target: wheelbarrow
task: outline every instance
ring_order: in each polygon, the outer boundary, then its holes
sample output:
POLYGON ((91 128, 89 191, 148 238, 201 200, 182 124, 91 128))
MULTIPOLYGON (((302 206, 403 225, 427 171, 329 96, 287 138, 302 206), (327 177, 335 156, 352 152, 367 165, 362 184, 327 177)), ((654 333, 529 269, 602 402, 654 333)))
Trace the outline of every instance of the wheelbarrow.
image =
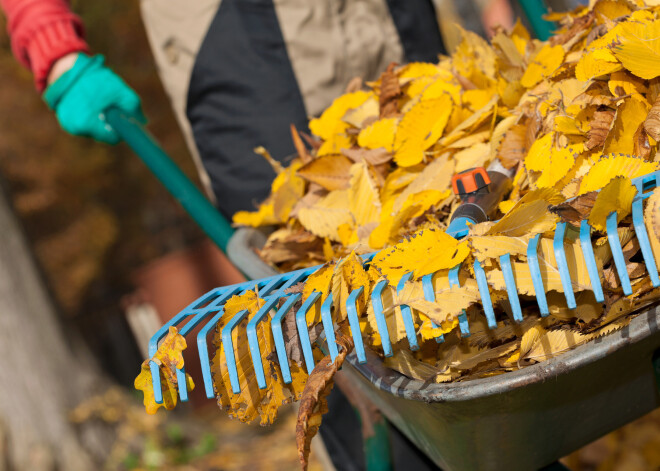
MULTIPOLYGON (((627 327, 615 333, 582 345, 553 359, 507 374, 463 383, 433 384, 413 380, 385 367, 377 356, 368 352, 368 362, 360 364, 354 354, 349 355, 346 372, 364 395, 378 407, 387 418, 436 464, 445 470, 484 469, 529 470, 547 466, 580 447, 660 406, 660 306, 640 312, 627 327)), ((259 261, 254 252, 265 237, 252 230, 233 231, 230 225, 184 176, 152 139, 145 134, 139 124, 112 110, 107 115, 108 121, 154 172, 209 235, 243 271, 258 277, 268 276, 273 270, 259 261)), ((150 344, 155 347, 170 325, 191 319, 184 310, 156 333, 150 344)), ((254 283, 247 282, 240 286, 242 290, 251 289, 254 283)), ((202 363, 209 352, 200 348, 202 363)), ((187 394, 180 390, 181 399, 186 400, 187 394)), ((190 305, 196 306, 204 297, 190 305)))

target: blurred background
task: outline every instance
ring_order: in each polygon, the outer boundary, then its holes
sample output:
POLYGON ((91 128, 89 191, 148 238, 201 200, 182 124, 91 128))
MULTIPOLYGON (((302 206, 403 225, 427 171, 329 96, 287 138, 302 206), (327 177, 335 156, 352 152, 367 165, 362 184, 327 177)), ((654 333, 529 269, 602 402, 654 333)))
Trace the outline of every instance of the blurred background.
MULTIPOLYGON (((178 205, 125 145, 112 147, 73 137, 61 131, 53 115, 35 92, 30 73, 13 60, 3 19, 0 15, 0 188, 8 195, 56 305, 57 319, 71 338, 83 339, 81 347, 72 344, 73 351, 89 357, 96 384, 95 394, 89 394, 65 419, 74 424, 101 423, 105 439, 92 453, 107 469, 254 470, 298 469, 295 445, 295 417, 289 408, 273 427, 247 426, 228 419, 210 402, 194 396, 192 404, 180 405, 175 412, 147 416, 132 385, 145 355, 146 340, 157 327, 202 292, 236 276, 178 205), (171 294, 164 302, 162 292, 171 294), (155 293, 161 301, 154 304, 155 293)), ((151 131, 191 179, 197 180, 195 170, 160 83, 140 19, 139 2, 124 0, 108 2, 73 2, 74 10, 82 16, 91 48, 105 55, 108 63, 141 95, 151 131)), ((660 460, 660 414, 659 410, 568 457, 565 462, 577 470, 644 470, 660 460)), ((321 469, 313 454, 310 469, 321 469)))

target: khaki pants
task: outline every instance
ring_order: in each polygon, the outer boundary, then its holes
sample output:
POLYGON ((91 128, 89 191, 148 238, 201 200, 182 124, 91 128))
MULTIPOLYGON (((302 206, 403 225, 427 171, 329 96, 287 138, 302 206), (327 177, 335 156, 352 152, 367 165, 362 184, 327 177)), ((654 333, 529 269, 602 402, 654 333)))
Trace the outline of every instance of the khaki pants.
MULTIPOLYGON (((389 63, 403 61, 403 49, 385 0, 273 0, 289 55, 308 115, 317 116, 343 91, 350 80, 356 76, 370 81, 376 79, 389 63)), ((186 101, 190 78, 197 54, 208 29, 220 5, 220 0, 141 0, 142 17, 153 52, 161 80, 169 96, 176 116, 199 171, 201 180, 209 196, 213 198, 209 178, 201 163, 186 115, 186 101)))

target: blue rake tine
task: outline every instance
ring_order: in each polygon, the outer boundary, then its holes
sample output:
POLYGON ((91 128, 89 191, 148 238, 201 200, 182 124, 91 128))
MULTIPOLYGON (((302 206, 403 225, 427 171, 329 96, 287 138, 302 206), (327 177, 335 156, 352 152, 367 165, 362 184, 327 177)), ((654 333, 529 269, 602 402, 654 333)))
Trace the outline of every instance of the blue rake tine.
MULTIPOLYGON (((412 314, 412 311, 410 307, 406 305, 401 305, 400 309, 405 328, 410 350, 415 351, 419 349, 416 336, 416 331, 412 314)), ((402 276, 397 286, 397 295, 403 290, 405 283, 409 281, 412 276, 412 272, 408 272, 402 276)))
MULTIPOLYGON (((426 275, 422 277, 423 288, 424 296, 427 301, 434 302, 435 300, 435 294, 432 279, 434 274, 432 273, 426 275)), ((440 343, 444 342, 444 336, 441 334, 435 338, 436 342, 440 343)), ((432 328, 438 328, 437 324, 431 320, 432 328)))
POLYGON ((212 380, 212 375, 210 369, 210 364, 207 343, 207 336, 210 330, 214 328, 220 319, 224 314, 224 305, 217 314, 211 318, 211 320, 199 331, 197 338, 198 349, 202 370, 202 374, 207 398, 211 399, 215 398, 215 395, 212 380))
MULTIPOLYGON (((151 359, 156 354, 159 340, 163 338, 167 333, 170 326, 177 325, 189 315, 185 310, 174 317, 160 328, 150 339, 148 352, 151 359)), ((157 404, 163 404, 163 399, 160 378, 160 373, 158 365, 151 360, 150 365, 154 395, 154 399, 157 404)))
POLYGON ((632 207, 633 226, 638 240, 648 273, 651 279, 652 285, 654 288, 660 286, 660 280, 655 259, 651 248, 648 235, 643 217, 643 201, 645 197, 639 194, 638 194, 633 202, 632 207))
MULTIPOLYGON (((214 310, 210 310, 206 309, 198 314, 182 328, 179 332, 184 337, 202 321, 206 317, 210 314, 217 312, 214 310)), ((187 402, 188 398, 188 391, 185 373, 185 369, 183 368, 177 370, 177 381, 180 400, 183 402, 187 402), (185 385, 186 387, 181 388, 181 385, 185 385)), ((218 304, 222 303, 234 293, 234 290, 227 290, 210 305, 214 307, 218 304)))
POLYGON ((262 307, 248 323, 246 331, 252 360, 258 385, 261 390, 267 387, 257 334, 257 326, 260 321, 264 319, 280 298, 279 296, 274 295, 269 297, 269 298, 262 307))
POLYGON ((264 296, 265 303, 262 307, 249 322, 247 328, 247 335, 252 359, 259 388, 263 389, 267 387, 263 366, 259 344, 257 336, 257 329, 258 323, 262 321, 274 306, 277 301, 284 295, 284 291, 291 286, 296 283, 305 276, 305 270, 289 273, 290 277, 287 281, 285 274, 271 280, 262 290, 264 293, 268 293, 281 282, 285 281, 275 293, 264 296))
POLYGON ((549 311, 547 301, 538 259, 538 245, 541 235, 542 234, 538 234, 529 241, 527 252, 528 263, 537 301, 539 307, 539 311, 542 317, 545 317, 549 315, 549 311))
POLYGON ((231 387, 234 394, 239 394, 241 391, 236 363, 234 345, 233 346, 232 332, 238 325, 248 314, 248 310, 243 310, 232 317, 223 328, 221 333, 223 345, 225 350, 225 357, 230 380, 231 387))
POLYGON ((332 362, 335 360, 338 355, 338 351, 337 347, 332 318, 333 294, 329 293, 325 301, 323 302, 321 310, 322 321, 327 343, 332 362))
MULTIPOLYGON (((462 313, 458 316, 459 324, 459 328, 462 337, 468 337, 471 335, 468 322, 466 310, 464 309, 462 313)), ((462 263, 456 266, 449 271, 448 275, 450 287, 460 287, 460 283, 459 274, 462 263)))
POLYGON ((591 241, 591 227, 586 220, 582 220, 580 227, 580 242, 585 261, 592 286, 595 298, 597 302, 604 302, 604 296, 593 249, 591 241))
MULTIPOLYGON (((209 299, 218 301, 223 293, 226 292, 226 288, 218 288, 204 295, 201 300, 197 299, 160 328, 150 339, 148 351, 150 359, 156 354, 160 340, 165 337, 169 330, 169 327, 178 325, 181 321, 195 313, 198 306, 208 302, 209 299)), ((150 372, 151 370, 154 397, 155 403, 162 404, 163 400, 160 379, 159 367, 154 362, 150 362, 150 372)), ((187 388, 184 388, 183 397, 187 398, 187 388)), ((183 372, 184 383, 185 385, 185 372, 183 372)), ((177 371, 177 378, 180 379, 179 373, 177 371)), ((208 312, 208 307, 205 312, 208 312)))
POLYGON ((556 225, 556 230, 553 242, 553 249, 560 276, 561 281, 568 307, 571 309, 576 309, 576 303, 566 257, 564 241, 567 223, 561 222, 556 225))
POLYGON ((387 284, 387 280, 382 280, 376 284, 372 292, 371 298, 377 325, 377 329, 380 336, 384 354, 384 356, 389 357, 393 354, 387 323, 385 318, 382 300, 382 293, 387 284))
POLYGON ((298 300, 302 297, 302 293, 296 293, 288 298, 276 313, 271 322, 271 327, 275 343, 276 350, 281 371, 282 371, 283 382, 286 384, 290 384, 292 380, 287 356, 286 355, 286 349, 282 331, 282 319, 291 309, 298 300))
POLYGON ((357 309, 357 304, 359 296, 361 296, 364 291, 362 287, 358 287, 356 290, 352 291, 346 303, 347 313, 356 352, 359 363, 366 363, 366 354, 361 335, 359 320, 357 309))
POLYGON ((486 276, 482 266, 478 260, 475 260, 474 265, 474 270, 477 281, 478 287, 482 301, 482 305, 486 316, 489 329, 493 329, 497 328, 497 324, 494 313, 492 301, 490 294, 486 276))
MULTIPOLYGON (((207 398, 211 399, 215 398, 209 359, 207 340, 208 334, 217 324, 220 319, 224 314, 224 305, 218 306, 222 301, 219 299, 212 303, 212 307, 211 312, 217 312, 204 326, 198 333, 197 338, 198 351, 201 365, 203 379, 207 398)), ((223 295, 227 297, 231 296, 237 293, 251 288, 246 282, 229 288, 223 295)), ((200 302, 196 302, 196 305, 202 304, 204 301, 200 302)), ((209 306, 205 309, 209 310, 209 306)), ((204 300, 209 299, 204 297, 204 300)))
POLYGON ((499 258, 504 278, 510 305, 512 309, 514 321, 519 323, 523 321, 521 307, 514 275, 512 268, 510 257, 510 254, 504 254, 499 258))
POLYGON ((621 245, 618 234, 617 225, 618 227, 617 217, 617 213, 615 212, 609 214, 606 220, 607 237, 612 253, 616 269, 624 294, 628 296, 632 294, 632 289, 621 245))
POLYGON ((321 297, 321 292, 314 291, 305 301, 300 309, 296 314, 296 322, 299 338, 301 342, 303 353, 308 374, 310 374, 315 366, 306 318, 307 313, 315 302, 321 297))

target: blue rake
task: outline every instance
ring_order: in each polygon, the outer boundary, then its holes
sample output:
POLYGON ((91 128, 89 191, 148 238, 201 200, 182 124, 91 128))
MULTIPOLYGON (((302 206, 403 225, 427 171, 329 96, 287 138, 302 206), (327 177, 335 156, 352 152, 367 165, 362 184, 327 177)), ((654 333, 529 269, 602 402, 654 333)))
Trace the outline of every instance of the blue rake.
MULTIPOLYGON (((196 300, 158 330, 149 342, 149 355, 153 356, 170 327, 185 323, 178 332, 184 336, 201 323, 206 322, 196 337, 206 394, 209 399, 215 398, 209 359, 208 336, 224 313, 224 303, 234 295, 255 289, 266 303, 247 324, 248 343, 258 385, 262 389, 267 386, 257 336, 257 326, 271 311, 275 310, 271 323, 276 352, 284 383, 288 384, 292 381, 282 328, 283 317, 298 303, 302 302, 295 319, 307 371, 311 373, 315 365, 306 317, 307 313, 319 302, 321 294, 316 291, 304 300, 300 293, 286 293, 287 289, 305 280, 323 265, 319 265, 267 278, 215 289, 196 300)), ((660 280, 643 218, 643 202, 659 184, 660 170, 632 180, 638 191, 632 203, 632 217, 634 230, 653 287, 660 287, 660 280)), ((576 303, 564 243, 568 225, 562 222, 557 225, 553 241, 553 248, 568 308, 576 308, 576 303)), ((628 296, 633 293, 617 229, 617 214, 613 213, 607 217, 606 231, 615 266, 624 294, 628 296)), ((591 226, 583 220, 579 228, 579 238, 595 298, 599 302, 604 302, 604 297, 591 240, 591 226)), ((545 318, 549 313, 538 257, 539 234, 532 238, 527 248, 527 259, 534 287, 540 315, 545 318)), ((385 357, 392 356, 393 351, 383 308, 382 294, 388 282, 383 280, 376 284, 370 296, 385 357)), ((357 358, 360 363, 366 363, 365 349, 359 326, 357 301, 363 292, 361 287, 349 294, 346 306, 357 358)), ((509 253, 498 259, 504 276, 507 295, 516 323, 524 320, 509 253)), ((497 324, 487 278, 480 263, 476 260, 473 266, 488 327, 495 330, 497 324)), ((322 324, 329 352, 333 360, 338 354, 332 316, 332 293, 321 305, 322 324)), ((419 348, 412 312, 409 306, 402 305, 400 309, 409 347, 413 351, 419 348)), ((226 352, 233 351, 232 331, 247 316, 247 310, 237 313, 222 329, 221 336, 226 352)), ((235 355, 225 355, 233 393, 241 393, 235 355)), ((158 366, 152 361, 150 367, 152 375, 155 400, 159 404, 163 401, 158 366)), ((426 300, 434 302, 433 273, 422 277, 423 292, 426 300)), ((185 378, 184 368, 177 370, 179 398, 183 403, 189 399, 185 378)), ((460 333, 464 337, 471 335, 467 317, 464 312, 458 316, 460 333)), ((449 271, 450 287, 459 286, 460 265, 449 271)), ((412 273, 406 273, 397 285, 397 292, 411 279, 412 273)), ((374 254, 365 257, 365 266, 370 262, 374 254)), ((441 343, 444 337, 440 336, 435 339, 441 343)))

